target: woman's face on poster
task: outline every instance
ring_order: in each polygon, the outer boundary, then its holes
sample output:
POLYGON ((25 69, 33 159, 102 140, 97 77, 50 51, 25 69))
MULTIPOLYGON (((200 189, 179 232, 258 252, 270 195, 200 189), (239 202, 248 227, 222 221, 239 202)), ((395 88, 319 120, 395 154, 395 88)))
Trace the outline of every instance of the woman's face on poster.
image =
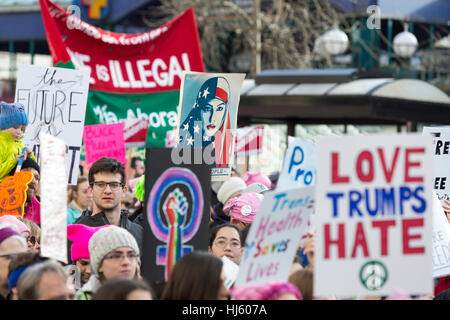
POLYGON ((226 110, 226 103, 219 99, 214 98, 205 105, 202 111, 201 118, 202 116, 203 129, 204 135, 210 136, 214 136, 222 126, 225 118, 226 110))

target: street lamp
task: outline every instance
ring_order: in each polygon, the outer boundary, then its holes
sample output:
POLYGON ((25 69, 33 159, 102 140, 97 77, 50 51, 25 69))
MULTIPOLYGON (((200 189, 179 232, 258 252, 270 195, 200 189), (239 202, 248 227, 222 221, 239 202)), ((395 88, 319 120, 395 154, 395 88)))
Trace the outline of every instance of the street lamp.
POLYGON ((322 53, 323 51, 327 54, 332 56, 342 54, 347 50, 349 42, 348 37, 344 32, 336 28, 328 31, 319 37, 316 41, 317 46, 316 51, 322 53))
POLYGON ((408 31, 407 30, 407 26, 405 23, 404 27, 404 31, 396 35, 393 40, 393 48, 395 53, 402 58, 411 58, 417 49, 418 45, 418 41, 414 34, 408 31))

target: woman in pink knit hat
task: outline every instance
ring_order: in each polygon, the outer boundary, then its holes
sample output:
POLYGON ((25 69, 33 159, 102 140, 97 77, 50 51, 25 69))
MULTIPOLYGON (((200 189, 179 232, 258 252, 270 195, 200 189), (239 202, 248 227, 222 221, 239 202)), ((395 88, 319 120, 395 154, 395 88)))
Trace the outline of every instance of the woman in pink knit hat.
POLYGON ((265 175, 261 173, 257 172, 246 172, 244 176, 242 178, 245 182, 247 186, 248 186, 254 183, 260 183, 262 184, 269 189, 271 188, 272 183, 270 179, 265 175))
POLYGON ((258 210, 263 198, 263 195, 253 192, 246 192, 240 196, 229 200, 224 208, 224 212, 227 212, 230 217, 230 223, 235 225, 242 229, 243 229, 254 220, 255 215, 258 210))
POLYGON ((258 285, 252 285, 236 287, 233 287, 230 291, 231 296, 236 300, 302 300, 302 295, 298 288, 292 284, 288 282, 277 281, 273 281, 258 285))

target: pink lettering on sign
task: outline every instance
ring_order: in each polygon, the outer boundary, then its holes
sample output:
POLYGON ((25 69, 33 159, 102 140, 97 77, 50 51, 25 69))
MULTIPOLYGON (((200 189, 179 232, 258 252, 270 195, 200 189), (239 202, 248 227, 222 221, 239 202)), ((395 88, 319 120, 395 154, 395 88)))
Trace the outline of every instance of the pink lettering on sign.
MULTIPOLYGON (((392 159, 386 159, 385 151, 381 148, 377 148, 376 153, 370 150, 363 150, 357 155, 354 167, 356 170, 356 177, 360 182, 367 183, 373 182, 376 168, 381 167, 384 180, 388 183, 391 182, 395 172, 403 169, 403 180, 405 183, 414 182, 424 182, 424 176, 413 176, 411 170, 415 167, 419 168, 421 165, 420 157, 425 155, 425 148, 403 148, 404 158, 404 163, 402 167, 397 167, 397 161, 401 148, 396 146, 392 159)), ((331 184, 345 184, 352 183, 351 178, 349 173, 342 172, 340 168, 341 156, 340 152, 331 152, 331 184)))
POLYGON ((114 158, 120 162, 126 164, 126 156, 124 134, 124 125, 123 121, 118 123, 110 124, 105 124, 85 126, 83 134, 83 140, 85 148, 85 153, 86 163, 88 166, 97 160, 102 157, 110 157, 114 158))

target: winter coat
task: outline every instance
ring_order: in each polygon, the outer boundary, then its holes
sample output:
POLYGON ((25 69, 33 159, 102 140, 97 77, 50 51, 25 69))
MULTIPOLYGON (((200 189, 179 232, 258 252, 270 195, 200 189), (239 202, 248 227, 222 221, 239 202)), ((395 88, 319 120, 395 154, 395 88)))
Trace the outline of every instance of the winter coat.
MULTIPOLYGON (((2 131, 0 134, 0 182, 9 175, 10 171, 15 167, 17 163, 16 156, 20 154, 25 145, 20 139, 15 141, 9 131, 2 131)), ((36 159, 33 153, 31 153, 27 156, 36 161, 36 159)))

